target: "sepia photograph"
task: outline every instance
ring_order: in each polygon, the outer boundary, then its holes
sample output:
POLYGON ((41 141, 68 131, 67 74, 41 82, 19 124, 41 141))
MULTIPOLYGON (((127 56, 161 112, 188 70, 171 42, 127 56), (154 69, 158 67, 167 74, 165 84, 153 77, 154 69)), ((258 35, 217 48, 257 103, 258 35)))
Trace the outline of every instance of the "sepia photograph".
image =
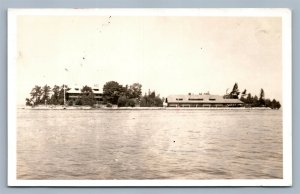
POLYGON ((287 9, 111 9, 8 9, 8 186, 292 186, 292 141, 291 12, 287 9))

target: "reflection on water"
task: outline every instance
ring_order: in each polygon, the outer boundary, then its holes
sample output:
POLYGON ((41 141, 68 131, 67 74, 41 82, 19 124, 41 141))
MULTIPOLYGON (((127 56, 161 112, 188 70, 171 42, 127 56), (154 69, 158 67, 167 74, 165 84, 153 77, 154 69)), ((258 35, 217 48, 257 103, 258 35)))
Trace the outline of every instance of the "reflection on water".
POLYGON ((282 178, 283 174, 282 167, 282 111, 266 110, 18 110, 17 121, 17 179, 24 179, 162 179, 257 179, 282 178))

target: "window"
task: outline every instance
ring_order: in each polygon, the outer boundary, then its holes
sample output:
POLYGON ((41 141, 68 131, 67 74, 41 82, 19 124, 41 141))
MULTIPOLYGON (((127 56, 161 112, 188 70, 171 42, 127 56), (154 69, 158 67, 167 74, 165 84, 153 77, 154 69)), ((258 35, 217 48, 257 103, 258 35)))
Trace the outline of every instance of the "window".
POLYGON ((194 101, 203 101, 203 98, 190 98, 187 100, 194 101))
POLYGON ((177 101, 182 101, 184 99, 182 98, 176 98, 177 101))
POLYGON ((211 101, 215 101, 217 99, 213 98, 208 99, 211 101))
POLYGON ((95 91, 99 91, 99 89, 92 89, 95 91))
POLYGON ((75 88, 76 91, 80 90, 78 89, 80 88, 75 88))

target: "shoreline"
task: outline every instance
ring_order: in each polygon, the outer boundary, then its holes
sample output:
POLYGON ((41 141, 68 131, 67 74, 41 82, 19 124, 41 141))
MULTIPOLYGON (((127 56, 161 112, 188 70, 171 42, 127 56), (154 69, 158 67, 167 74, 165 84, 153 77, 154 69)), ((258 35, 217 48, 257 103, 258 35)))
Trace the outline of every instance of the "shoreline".
POLYGON ((254 107, 250 108, 242 107, 100 107, 80 106, 64 106, 58 105, 60 106, 41 106, 31 107, 27 106, 23 107, 17 107, 17 109, 30 110, 273 110, 273 109, 265 107, 254 107))

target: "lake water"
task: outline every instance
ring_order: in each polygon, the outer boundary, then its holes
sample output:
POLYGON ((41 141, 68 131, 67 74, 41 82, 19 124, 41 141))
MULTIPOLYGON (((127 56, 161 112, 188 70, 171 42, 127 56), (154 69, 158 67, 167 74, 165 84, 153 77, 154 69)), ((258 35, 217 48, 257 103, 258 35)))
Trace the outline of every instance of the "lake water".
POLYGON ((99 179, 270 179, 283 177, 282 158, 282 112, 278 110, 23 110, 19 109, 17 113, 17 179, 88 179, 92 180, 99 179))

